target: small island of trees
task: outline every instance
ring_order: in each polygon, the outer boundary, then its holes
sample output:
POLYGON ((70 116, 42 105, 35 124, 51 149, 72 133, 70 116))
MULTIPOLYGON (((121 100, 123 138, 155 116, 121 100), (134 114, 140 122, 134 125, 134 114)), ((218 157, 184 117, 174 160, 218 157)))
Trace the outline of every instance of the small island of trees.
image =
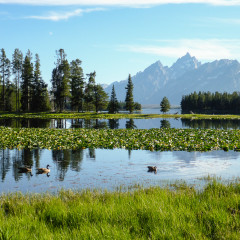
POLYGON ((231 94, 226 92, 222 93, 217 92, 213 93, 209 92, 201 92, 201 91, 197 93, 195 92, 188 95, 183 96, 181 102, 181 108, 183 112, 195 111, 200 112, 214 112, 233 113, 239 113, 240 111, 240 93, 238 92, 234 92, 231 94))

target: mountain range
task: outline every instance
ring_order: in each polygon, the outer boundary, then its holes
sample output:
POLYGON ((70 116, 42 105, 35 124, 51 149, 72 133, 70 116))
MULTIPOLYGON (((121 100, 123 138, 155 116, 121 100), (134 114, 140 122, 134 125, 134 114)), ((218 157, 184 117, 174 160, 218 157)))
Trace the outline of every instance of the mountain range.
MULTIPOLYGON (((159 60, 148 67, 142 72, 138 72, 136 75, 132 76, 132 81, 134 85, 133 96, 134 94, 134 101, 144 104, 159 104, 163 97, 166 96, 169 100, 171 105, 180 105, 181 100, 183 95, 189 94, 195 91, 226 92, 232 93, 234 91, 240 91, 240 63, 236 60, 232 60, 224 59, 202 64, 194 57, 193 58, 188 52, 186 55, 178 59, 171 67, 163 66, 159 60)), ((114 84, 116 94, 119 101, 125 101, 127 79, 119 82, 115 82, 105 87, 105 91, 111 96, 112 85, 114 84)))

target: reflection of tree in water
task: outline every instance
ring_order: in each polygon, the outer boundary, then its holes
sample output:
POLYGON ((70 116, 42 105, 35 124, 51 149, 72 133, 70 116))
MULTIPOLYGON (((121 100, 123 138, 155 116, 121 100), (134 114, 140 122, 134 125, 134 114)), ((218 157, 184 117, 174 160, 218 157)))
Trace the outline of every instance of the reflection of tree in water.
POLYGON ((52 158, 55 163, 56 163, 57 169, 57 174, 60 181, 64 180, 65 175, 68 169, 68 167, 70 164, 70 155, 69 150, 52 150, 52 158))
MULTIPOLYGON (((239 153, 234 151, 230 151, 226 152, 222 151, 218 151, 200 152, 196 152, 178 151, 172 151, 172 155, 171 157, 187 164, 194 164, 192 163, 198 161, 196 160, 203 157, 207 159, 209 158, 213 158, 221 160, 227 160, 238 159, 239 155, 239 153)), ((166 152, 156 151, 150 152, 152 151, 148 151, 148 155, 149 154, 151 159, 155 159, 154 158, 158 161, 161 162, 161 159, 164 159, 165 157, 166 152)))
POLYGON ((87 158, 95 160, 96 158, 95 149, 89 148, 88 151, 87 158))
POLYGON ((119 127, 119 119, 109 119, 108 121, 108 125, 110 129, 118 129, 119 127))
POLYGON ((137 128, 135 124, 134 125, 134 120, 132 119, 128 119, 130 120, 126 121, 126 129, 132 129, 137 128))
POLYGON ((96 118, 95 123, 93 126, 94 129, 103 129, 107 128, 107 123, 104 121, 99 121, 99 119, 97 119, 96 118))
POLYGON ((57 128, 66 129, 67 127, 67 119, 56 119, 55 122, 55 128, 57 128))
POLYGON ((171 125, 169 121, 164 119, 160 121, 160 128, 171 128, 171 125))
POLYGON ((83 159, 84 155, 84 150, 80 149, 78 150, 72 150, 71 153, 71 169, 78 172, 81 170, 81 163, 83 159))
POLYGON ((56 163, 57 169, 57 173, 59 180, 63 181, 68 170, 69 165, 71 168, 72 169, 76 171, 80 171, 81 169, 81 163, 83 159, 83 150, 79 149, 81 150, 53 150, 52 153, 52 158, 55 163, 56 163))
POLYGON ((0 170, 2 182, 3 182, 6 176, 6 175, 10 168, 11 162, 9 149, 4 149, 0 150, 0 160, 1 158, 0 170))
POLYGON ((34 149, 33 151, 32 149, 34 158, 36 168, 39 168, 40 166, 40 159, 41 151, 43 150, 39 149, 34 149))
POLYGON ((27 119, 19 118, 21 119, 16 118, 14 119, 8 118, 10 119, 0 119, 0 126, 10 127, 15 128, 25 127, 26 128, 48 128, 50 125, 50 120, 48 119, 27 119))
POLYGON ((88 129, 92 128, 92 123, 93 119, 84 119, 84 127, 88 129))
POLYGON ((11 127, 17 127, 19 126, 14 126, 13 122, 13 118, 9 118, 7 119, 0 119, 0 126, 11 127))
POLYGON ((83 128, 83 119, 71 119, 71 128, 83 128))
MULTIPOLYGON (((40 151, 42 151, 38 149, 34 150, 24 149, 20 151, 16 149, 15 151, 14 149, 14 154, 12 158, 13 162, 13 170, 15 181, 17 181, 21 178, 24 173, 19 172, 19 167, 27 166, 31 168, 33 165, 34 159, 35 157, 35 160, 39 161, 40 157, 40 151)), ((30 175, 26 175, 29 177, 30 179, 30 175)))
POLYGON ((130 150, 128 150, 128 155, 129 161, 131 159, 131 155, 132 151, 130 150))
POLYGON ((187 127, 197 129, 199 128, 204 129, 239 129, 240 127, 240 120, 236 119, 211 119, 213 120, 207 119, 181 119, 183 127, 187 127))
POLYGON ((37 119, 22 119, 18 121, 20 121, 19 126, 19 127, 34 128, 46 128, 50 127, 50 119, 39 119, 35 118, 37 119))

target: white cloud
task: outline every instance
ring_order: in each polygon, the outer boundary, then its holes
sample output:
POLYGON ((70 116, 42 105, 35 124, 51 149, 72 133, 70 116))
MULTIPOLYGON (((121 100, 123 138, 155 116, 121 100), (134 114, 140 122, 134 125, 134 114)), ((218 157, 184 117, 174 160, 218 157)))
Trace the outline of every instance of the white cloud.
POLYGON ((208 19, 212 22, 214 21, 218 23, 229 24, 234 24, 239 25, 240 23, 240 18, 236 19, 238 18, 210 18, 208 19))
POLYGON ((80 16, 84 13, 87 13, 95 11, 102 11, 105 9, 99 8, 95 8, 91 9, 77 9, 73 11, 69 12, 53 12, 53 11, 48 13, 48 14, 41 16, 29 16, 24 18, 31 19, 45 20, 58 21, 63 20, 67 20, 72 17, 79 16, 80 16))
POLYGON ((83 5, 114 6, 139 6, 150 5, 171 4, 198 3, 215 5, 228 6, 233 6, 240 5, 240 0, 130 0, 78 0, 0 0, 0 4, 14 4, 35 5, 83 5))
POLYGON ((240 39, 220 39, 222 40, 216 39, 204 39, 206 40, 198 39, 182 39, 178 40, 167 40, 159 41, 159 44, 155 45, 142 46, 138 45, 122 45, 117 48, 121 51, 127 51, 155 55, 165 57, 171 57, 178 58, 184 55, 188 52, 193 56, 195 56, 199 59, 204 61, 227 58, 228 59, 236 59, 240 57, 240 39))

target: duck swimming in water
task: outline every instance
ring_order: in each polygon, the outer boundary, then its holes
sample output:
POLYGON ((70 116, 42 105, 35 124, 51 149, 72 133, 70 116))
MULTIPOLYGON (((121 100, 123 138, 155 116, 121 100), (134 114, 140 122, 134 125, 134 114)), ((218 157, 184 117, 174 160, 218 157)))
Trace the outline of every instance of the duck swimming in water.
POLYGON ((37 174, 41 174, 48 173, 50 172, 50 168, 49 170, 50 165, 47 165, 46 168, 38 168, 37 170, 37 174))
POLYGON ((148 166, 148 172, 155 172, 156 174, 157 170, 157 166, 148 166))

